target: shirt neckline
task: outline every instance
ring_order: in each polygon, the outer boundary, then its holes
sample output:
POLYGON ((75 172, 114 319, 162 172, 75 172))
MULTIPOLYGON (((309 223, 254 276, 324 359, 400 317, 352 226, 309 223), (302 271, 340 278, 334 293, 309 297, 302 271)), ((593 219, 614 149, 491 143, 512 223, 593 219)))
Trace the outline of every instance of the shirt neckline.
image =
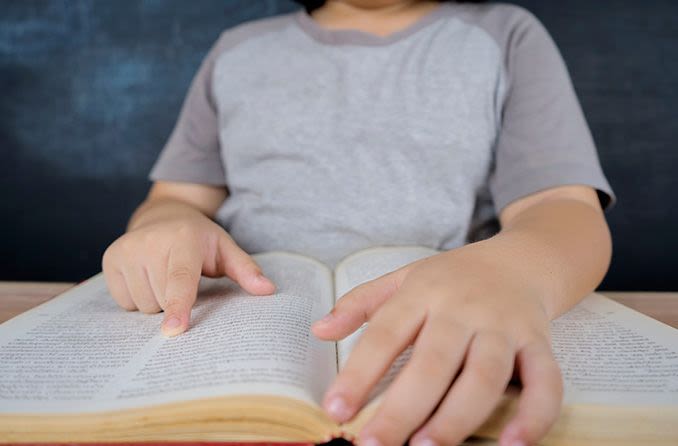
POLYGON ((449 3, 442 3, 421 17, 413 23, 402 29, 387 35, 383 36, 359 30, 349 29, 331 29, 323 27, 312 18, 305 9, 301 9, 295 14, 295 18, 301 29, 311 37, 320 42, 331 45, 383 46, 391 44, 404 39, 424 28, 446 15, 449 3))

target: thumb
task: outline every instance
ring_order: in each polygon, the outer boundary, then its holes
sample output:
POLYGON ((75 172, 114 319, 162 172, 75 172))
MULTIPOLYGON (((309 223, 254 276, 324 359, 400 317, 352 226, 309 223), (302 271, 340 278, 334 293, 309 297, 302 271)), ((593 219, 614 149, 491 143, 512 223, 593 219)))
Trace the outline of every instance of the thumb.
POLYGON ((219 261, 218 269, 225 275, 237 283, 241 288, 250 293, 256 295, 269 295, 274 293, 276 289, 275 284, 263 274, 261 269, 250 255, 237 245, 229 235, 224 231, 218 245, 219 261))
POLYGON ((337 300, 336 304, 332 311, 323 318, 315 322, 312 327, 313 333, 319 338, 327 340, 337 340, 342 339, 357 330, 364 322, 368 321, 381 305, 397 291, 407 271, 403 268, 357 286, 337 300))

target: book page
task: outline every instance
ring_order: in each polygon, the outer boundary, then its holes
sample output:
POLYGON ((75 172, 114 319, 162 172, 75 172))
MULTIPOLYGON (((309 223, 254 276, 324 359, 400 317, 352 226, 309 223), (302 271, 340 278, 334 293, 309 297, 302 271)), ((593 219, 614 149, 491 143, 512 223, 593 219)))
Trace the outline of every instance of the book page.
POLYGON ((198 300, 193 311, 189 331, 175 338, 166 338, 159 333, 163 314, 149 315, 126 311, 118 307, 109 295, 102 275, 96 276, 79 287, 0 326, 0 413, 14 414, 63 413, 122 409, 179 401, 242 394, 287 396, 319 404, 323 392, 336 374, 336 348, 334 344, 319 341, 310 334, 310 324, 330 310, 333 299, 331 273, 323 264, 297 255, 271 253, 254 256, 264 271, 278 286, 277 294, 270 296, 250 296, 228 279, 202 279, 198 300))
POLYGON ((678 400, 678 330, 668 326, 600 295, 592 294, 567 313, 552 322, 552 334, 554 353, 561 367, 565 386, 565 403, 574 404, 635 405, 675 405, 678 400))
MULTIPOLYGON (((335 293, 338 300, 353 288, 363 283, 377 278, 383 275, 415 261, 439 253, 429 248, 414 246, 405 247, 388 247, 372 248, 358 252, 348 257, 339 264, 335 271, 335 293)), ((374 389, 370 398, 374 398, 382 392, 394 378, 409 358, 411 353, 411 346, 398 356, 388 371, 374 389)), ((337 343, 338 369, 343 368, 348 356, 369 323, 366 323, 351 335, 337 343)))

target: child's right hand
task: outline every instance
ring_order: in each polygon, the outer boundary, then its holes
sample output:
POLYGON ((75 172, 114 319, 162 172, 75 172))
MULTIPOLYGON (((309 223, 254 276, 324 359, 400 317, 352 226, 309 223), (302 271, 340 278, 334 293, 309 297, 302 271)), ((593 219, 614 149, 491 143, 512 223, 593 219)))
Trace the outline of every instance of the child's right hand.
POLYGON ((261 269, 249 255, 238 246, 223 228, 199 212, 171 212, 171 216, 149 222, 128 232, 112 243, 103 256, 103 270, 110 292, 119 305, 128 310, 139 310, 145 313, 154 313, 164 310, 165 316, 162 325, 162 332, 168 336, 174 336, 183 332, 188 328, 191 309, 196 299, 201 274, 212 277, 228 276, 240 285, 245 291, 259 295, 272 294, 275 290, 275 285, 261 273, 261 269))

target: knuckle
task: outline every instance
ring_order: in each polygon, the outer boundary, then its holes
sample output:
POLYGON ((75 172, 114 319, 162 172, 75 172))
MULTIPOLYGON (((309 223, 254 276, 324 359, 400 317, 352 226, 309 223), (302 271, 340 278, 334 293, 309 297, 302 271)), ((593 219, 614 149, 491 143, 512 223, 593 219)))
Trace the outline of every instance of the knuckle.
POLYGON ((140 236, 143 244, 146 248, 156 249, 160 248, 163 244, 163 243, 166 238, 161 231, 153 230, 149 230, 144 233, 140 236))
POLYGON ((119 238, 115 243, 115 248, 121 252, 121 254, 126 255, 132 253, 136 250, 136 242, 134 238, 126 234, 119 238))
POLYGON ((179 281, 192 280, 194 276, 192 269, 187 266, 177 266, 172 268, 172 269, 168 271, 168 279, 174 281, 179 281))
POLYGON ((172 232, 174 236, 179 237, 183 239, 193 240, 195 236, 196 232, 194 227, 192 224, 185 222, 179 222, 174 228, 172 232))
POLYGON ((239 249, 238 245, 234 242, 232 238, 224 231, 223 233, 219 233, 215 238, 215 242, 213 244, 217 249, 228 255, 239 249))
MULTIPOLYGON (((482 333, 483 340, 487 343, 493 346, 493 350, 496 352, 515 352, 515 347, 514 342, 512 337, 506 333, 499 331, 486 331, 482 333)), ((501 358, 505 358, 505 355, 502 355, 501 358)))
POLYGON ((525 337, 525 344, 530 345, 537 348, 548 348, 549 352, 551 349, 551 344, 548 327, 539 327, 535 326, 526 330, 525 337))
POLYGON ((335 306, 336 312, 347 313, 361 313, 364 305, 364 301, 360 295, 352 294, 350 293, 339 299, 335 306))
POLYGON ((111 295, 116 303, 122 308, 128 311, 136 310, 136 305, 131 300, 131 299, 120 291, 120 285, 116 284, 112 286, 109 285, 109 290, 111 295))
POLYGON ((243 260, 242 267, 244 271, 245 272, 250 275, 258 275, 262 273, 262 271, 260 267, 254 262, 255 261, 248 256, 243 260))
POLYGON ((127 294, 125 290, 127 285, 120 279, 114 275, 109 274, 108 272, 104 271, 104 275, 108 290, 114 301, 122 308, 128 311, 132 311, 137 309, 134 303, 127 294))
POLYGON ((490 308, 474 306, 473 311, 473 318, 479 326, 490 327, 497 327, 497 330, 507 327, 510 323, 503 312, 497 308, 490 308))
POLYGON ((102 257, 102 267, 112 267, 116 263, 117 263, 121 256, 125 256, 133 249, 129 234, 125 234, 117 239, 107 247, 102 257))
POLYGON ((116 299, 116 301, 120 307, 127 311, 133 311, 137 309, 136 305, 130 300, 126 299, 116 299))
POLYGON ((345 301, 345 305, 362 306, 366 302, 374 295, 372 288, 369 283, 364 283, 353 288, 344 295, 345 299, 339 300, 339 302, 345 301))

